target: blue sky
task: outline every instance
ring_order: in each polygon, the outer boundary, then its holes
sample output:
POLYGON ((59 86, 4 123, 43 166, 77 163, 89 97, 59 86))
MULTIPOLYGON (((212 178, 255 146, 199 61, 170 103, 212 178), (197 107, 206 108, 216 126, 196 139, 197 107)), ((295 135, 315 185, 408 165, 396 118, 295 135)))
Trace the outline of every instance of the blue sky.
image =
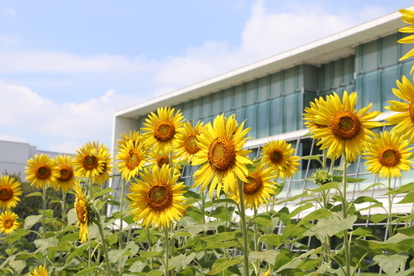
POLYGON ((0 0, 0 103, 0 139, 31 143, 40 149, 72 153, 85 142, 98 140, 111 147, 112 114, 116 111, 271 56, 341 31, 414 4, 414 0, 367 0, 361 1, 301 0, 268 0, 132 1, 99 0, 81 1, 22 1, 0 0))

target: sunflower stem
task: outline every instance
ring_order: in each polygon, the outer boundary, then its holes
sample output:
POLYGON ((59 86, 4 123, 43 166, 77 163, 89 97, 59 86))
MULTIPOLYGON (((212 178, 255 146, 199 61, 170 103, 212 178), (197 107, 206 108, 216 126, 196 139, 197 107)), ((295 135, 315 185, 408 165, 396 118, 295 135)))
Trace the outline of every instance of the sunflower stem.
POLYGON ((46 200, 47 194, 46 196, 47 190, 46 185, 44 185, 43 188, 42 200, 43 208, 43 238, 46 239, 46 200))
MULTIPOLYGON (((205 207, 206 195, 206 191, 202 193, 201 194, 201 201, 202 207, 201 205, 202 221, 204 225, 206 223, 205 214, 205 207)), ((204 259, 207 264, 209 261, 209 256, 207 251, 205 245, 203 246, 204 254, 204 259)), ((203 235, 205 239, 207 236, 207 230, 203 230, 203 235)))
POLYGON ((122 249, 123 247, 123 219, 124 199, 125 187, 126 183, 124 179, 122 179, 121 191, 120 198, 120 221, 119 238, 119 249, 122 249))
POLYGON ((61 214, 63 223, 64 222, 66 222, 66 192, 62 190, 62 209, 61 214))
MULTIPOLYGON (((347 201, 346 197, 347 193, 347 164, 345 148, 344 146, 344 151, 343 158, 344 162, 343 167, 343 186, 342 203, 343 219, 346 219, 348 215, 347 201)), ((350 247, 348 237, 348 231, 346 228, 343 232, 344 237, 343 238, 344 248, 346 267, 346 275, 350 276, 351 275, 350 268, 350 247)))
POLYGON ((242 231, 243 239, 243 249, 244 269, 244 274, 245 276, 249 276, 249 259, 248 252, 248 232, 246 223, 245 212, 244 195, 243 186, 243 182, 239 180, 238 183, 238 187, 240 199, 240 222, 242 231))
MULTIPOLYGON (((391 194, 388 194, 388 220, 387 224, 388 232, 388 240, 392 235, 393 237, 394 232, 392 226, 392 199, 391 194)), ((389 177, 388 180, 388 191, 392 190, 391 189, 391 177, 389 177)))
MULTIPOLYGON (((260 249, 259 244, 259 236, 258 227, 256 223, 253 225, 254 229, 254 243, 255 251, 258 252, 259 252, 260 249)), ((260 275, 260 267, 261 263, 260 260, 257 260, 256 263, 256 275, 260 275)), ((254 217, 256 217, 258 212, 257 213, 257 208, 258 207, 254 206, 254 217)))
POLYGON ((167 276, 169 275, 169 269, 168 271, 169 263, 169 238, 168 227, 164 227, 165 239, 164 243, 165 249, 165 254, 164 271, 165 269, 164 275, 167 276))
MULTIPOLYGON (((148 246, 147 251, 151 251, 152 244, 151 239, 150 232, 150 228, 147 228, 146 230, 148 246)), ((154 258, 150 257, 150 268, 153 269, 153 259, 154 258)))
POLYGON ((109 260, 108 251, 105 238, 101 221, 101 218, 97 218, 99 219, 96 219, 96 224, 98 227, 101 238, 103 250, 104 251, 105 259, 106 264, 107 276, 111 276, 111 270, 109 260))

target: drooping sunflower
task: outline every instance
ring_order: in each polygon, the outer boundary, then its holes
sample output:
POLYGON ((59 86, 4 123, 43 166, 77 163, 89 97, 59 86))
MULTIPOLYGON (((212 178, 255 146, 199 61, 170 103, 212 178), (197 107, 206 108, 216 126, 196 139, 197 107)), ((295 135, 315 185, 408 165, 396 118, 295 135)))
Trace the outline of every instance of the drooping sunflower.
POLYGON ((86 144, 82 146, 77 150, 73 160, 73 164, 75 169, 78 173, 80 177, 91 179, 97 177, 104 169, 104 164, 106 160, 107 153, 103 148, 99 149, 96 145, 90 143, 86 143, 86 144))
POLYGON ((146 147, 146 143, 143 137, 139 131, 135 130, 130 130, 129 133, 123 132, 125 133, 121 134, 120 135, 122 139, 117 139, 117 143, 116 148, 120 148, 119 149, 126 145, 130 140, 134 143, 132 144, 138 143, 142 143, 145 145, 144 148, 146 147))
POLYGON ((367 112, 372 107, 372 103, 357 112, 355 106, 357 99, 357 93, 353 92, 349 94, 345 91, 342 98, 342 103, 340 98, 335 92, 327 97, 325 105, 321 106, 318 113, 313 120, 316 124, 325 125, 328 127, 314 129, 312 138, 321 140, 317 144, 320 145, 322 150, 327 148, 327 156, 331 158, 336 159, 342 155, 345 148, 346 156, 346 160, 350 162, 354 162, 359 154, 361 154, 366 143, 374 133, 371 129, 382 125, 381 122, 371 121, 381 113, 378 111, 367 112))
MULTIPOLYGON (((398 11, 402 14, 402 21, 406 23, 411 24, 411 26, 407 26, 399 29, 399 32, 406 33, 413 33, 414 31, 414 11, 409 10, 405 9, 402 9, 398 11)), ((398 43, 407 44, 409 44, 414 43, 414 35, 409 35, 409 36, 402 38, 398 40, 398 43)), ((402 57, 401 56, 400 61, 408 58, 414 56, 414 49, 412 49, 402 57)), ((410 70, 413 71, 413 68, 410 70)))
POLYGON ((47 270, 46 266, 37 266, 39 267, 35 268, 31 274, 28 275, 30 276, 47 276, 49 275, 47 270))
POLYGON ((181 172, 182 167, 179 163, 179 159, 177 157, 175 153, 170 153, 170 154, 159 151, 159 152, 151 151, 149 154, 148 166, 157 166, 160 168, 164 165, 168 165, 172 168, 174 169, 174 173, 177 174, 181 172))
POLYGON ((142 169, 145 164, 147 160, 147 156, 145 148, 143 143, 136 143, 132 140, 128 140, 119 150, 116 159, 121 160, 117 162, 119 171, 121 173, 121 177, 126 180, 130 180, 133 177, 138 174, 138 172, 142 169))
POLYGON ((386 119, 386 125, 396 125, 392 128, 391 132, 396 132, 398 135, 403 136, 411 141, 413 140, 414 130, 414 86, 406 76, 402 76, 402 83, 397 79, 396 83, 399 89, 393 88, 392 91, 396 96, 407 102, 393 101, 387 101, 392 106, 385 106, 385 108, 392 111, 399 112, 399 113, 392 115, 386 119))
POLYGON ((21 199, 18 197, 22 195, 21 184, 21 183, 17 181, 13 178, 8 175, 1 175, 0 178, 0 209, 4 210, 8 210, 15 207, 21 199))
POLYGON ((327 127, 324 125, 320 125, 316 123, 313 121, 314 117, 318 114, 321 107, 322 106, 324 106, 326 102, 324 98, 322 97, 318 97, 320 98, 314 100, 314 102, 310 102, 310 107, 307 107, 304 109, 305 113, 303 113, 303 114, 305 122, 304 124, 310 129, 311 133, 313 129, 327 127))
POLYGON ((251 128, 244 129, 244 121, 239 126, 233 114, 227 118, 222 115, 217 116, 214 120, 213 127, 210 122, 198 137, 197 146, 201 149, 194 155, 192 165, 202 165, 194 174, 194 187, 201 185, 200 191, 203 192, 210 183, 209 194, 212 199, 215 190, 218 197, 222 189, 226 194, 236 188, 238 179, 247 183, 248 170, 245 164, 252 164, 251 160, 246 155, 251 151, 242 149, 247 139, 245 136, 251 128))
POLYGON ((48 155, 41 153, 43 154, 33 156, 34 158, 29 159, 25 168, 26 179, 30 184, 35 186, 36 188, 40 188, 47 187, 53 184, 60 175, 59 172, 58 167, 55 160, 48 155))
POLYGON ((133 183, 130 188, 130 192, 127 196, 131 201, 130 206, 135 209, 130 213, 134 215, 134 220, 138 222, 142 221, 143 227, 148 228, 151 226, 155 227, 159 229, 162 227, 169 227, 173 220, 179 220, 185 212, 185 208, 184 204, 186 200, 183 195, 185 192, 185 186, 182 182, 177 183, 180 174, 173 174, 172 170, 168 165, 164 165, 161 169, 157 166, 153 166, 150 170, 145 169, 140 174, 140 178, 136 179, 136 183, 133 183))
POLYGON ((145 132, 143 135, 148 145, 152 145, 155 151, 169 152, 173 146, 177 133, 178 129, 182 127, 184 118, 179 109, 176 113, 175 108, 167 107, 157 108, 157 114, 151 112, 145 122, 144 126, 141 130, 145 132))
POLYGON ((57 190, 62 189, 62 191, 67 192, 72 188, 75 181, 78 176, 76 171, 74 170, 72 162, 72 157, 69 155, 59 155, 55 157, 60 177, 56 178, 56 180, 52 185, 56 191, 57 190))
POLYGON ((261 152, 262 158, 262 162, 271 168, 278 173, 281 179, 292 177, 298 170, 299 163, 300 157, 293 155, 296 149, 291 148, 291 144, 286 142, 285 140, 274 140, 266 143, 262 148, 261 152))
POLYGON ((412 148, 408 148, 409 144, 409 141, 394 133, 394 134, 385 131, 374 137, 372 142, 369 143, 366 149, 364 158, 368 160, 365 164, 367 166, 367 170, 374 174, 379 173, 379 176, 387 178, 394 177, 394 178, 401 177, 401 170, 407 171, 412 168, 411 163, 414 163, 414 162, 408 159, 410 157, 412 148))
POLYGON ((17 221, 19 217, 18 216, 17 214, 9 210, 6 210, 0 214, 0 233, 5 234, 10 234, 15 231, 15 230, 21 226, 21 225, 22 224, 17 221))
POLYGON ((183 128, 179 129, 177 136, 175 148, 177 151, 177 157, 182 160, 191 164, 193 157, 200 149, 197 145, 198 137, 202 131, 203 127, 203 122, 199 122, 193 127, 190 122, 185 122, 183 128))
POLYGON ((88 239, 89 228, 88 228, 91 223, 92 225, 93 218, 92 209, 88 200, 84 193, 83 194, 82 188, 78 180, 77 182, 75 182, 73 187, 76 194, 76 196, 74 204, 74 208, 77 215, 78 223, 78 224, 80 228, 79 237, 81 241, 82 242, 86 242, 88 239))
MULTIPOLYGON (((266 202, 275 192, 277 183, 271 180, 276 177, 271 167, 266 168, 264 164, 260 164, 252 174, 247 177, 248 182, 243 182, 243 190, 245 206, 252 209, 257 208, 262 204, 266 202)), ((229 197, 240 203, 240 196, 237 188, 229 197)))

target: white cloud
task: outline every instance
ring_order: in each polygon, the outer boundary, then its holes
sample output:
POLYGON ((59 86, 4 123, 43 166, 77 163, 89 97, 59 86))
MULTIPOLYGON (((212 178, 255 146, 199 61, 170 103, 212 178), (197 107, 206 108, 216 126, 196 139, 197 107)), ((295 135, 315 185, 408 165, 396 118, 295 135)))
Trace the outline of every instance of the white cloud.
POLYGON ((89 141, 97 140, 111 147, 111 133, 113 121, 113 113, 118 110, 126 106, 140 101, 139 95, 127 95, 117 94, 114 90, 109 90, 99 98, 93 99, 79 104, 71 103, 59 104, 48 99, 43 98, 33 91, 26 87, 22 86, 9 85, 10 84, 0 83, 0 102, 5 103, 0 110, 0 129, 8 129, 8 135, 0 134, 0 137, 10 138, 17 137, 21 141, 26 141, 42 150, 49 150, 72 153, 80 146, 89 141))
POLYGON ((10 135, 8 134, 0 133, 0 140, 7 141, 18 142, 27 143, 29 142, 25 139, 19 136, 10 135))

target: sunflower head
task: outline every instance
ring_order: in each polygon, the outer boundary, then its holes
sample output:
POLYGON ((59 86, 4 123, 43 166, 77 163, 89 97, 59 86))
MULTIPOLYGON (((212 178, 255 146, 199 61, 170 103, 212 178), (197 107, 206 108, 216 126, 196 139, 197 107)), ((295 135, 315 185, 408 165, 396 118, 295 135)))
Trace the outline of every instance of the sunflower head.
POLYGON ((326 102, 322 97, 317 98, 314 102, 310 102, 310 107, 306 107, 303 114, 305 122, 304 124, 309 128, 312 133, 313 128, 314 129, 322 128, 326 127, 325 125, 321 125, 317 123, 313 120, 318 114, 320 109, 325 106, 326 102))
POLYGON ((56 180, 53 185, 54 189, 57 190, 62 189, 62 191, 67 192, 71 189, 78 176, 77 172, 74 169, 72 161, 72 157, 68 155, 58 155, 55 159, 58 169, 60 176, 61 177, 56 178, 56 180))
POLYGON ((190 122, 184 123, 184 127, 179 129, 177 136, 175 148, 177 151, 177 157, 181 160, 186 162, 191 163, 193 156, 201 149, 197 145, 198 137, 202 131, 203 127, 203 122, 199 122, 193 127, 190 122))
POLYGON ((262 162, 274 170, 283 179, 293 176, 298 171, 300 156, 293 155, 296 149, 291 148, 291 144, 286 142, 285 140, 276 140, 274 141, 270 141, 264 145, 261 152, 262 158, 262 162))
POLYGON ((15 231, 15 230, 21 226, 21 224, 22 223, 18 222, 18 215, 13 212, 9 210, 6 210, 0 214, 0 233, 5 234, 10 234, 15 231))
POLYGON ((49 275, 47 270, 46 266, 38 266, 38 267, 33 270, 33 272, 28 276, 47 276, 49 275))
POLYGON ((135 144, 133 140, 129 140, 120 148, 116 157, 119 161, 117 163, 119 171, 123 179, 128 180, 137 175, 138 173, 143 167, 147 161, 147 154, 143 143, 136 143, 135 144))
POLYGON ((327 183, 332 182, 333 178, 331 174, 326 170, 317 170, 313 175, 314 183, 318 185, 323 185, 327 183))
MULTIPOLYGON (((266 168, 265 164, 261 164, 246 178, 249 181, 243 182, 243 196, 246 207, 252 209, 257 208, 261 205, 267 202, 267 200, 275 193, 277 183, 271 180, 275 178, 272 168, 266 168)), ((238 190, 235 190, 230 197, 240 203, 240 195, 238 190)))
POLYGON ((13 178, 7 175, 0 175, 0 209, 4 210, 8 210, 15 207, 21 199, 18 197, 22 195, 21 184, 13 178))
POLYGON ((125 133, 121 134, 120 135, 122 139, 118 139, 116 148, 120 149, 125 146, 130 141, 132 141, 133 145, 143 143, 145 149, 146 145, 146 143, 143 137, 139 131, 135 130, 130 130, 129 133, 123 132, 125 133))
POLYGON ((105 166, 111 163, 110 155, 108 149, 105 145, 101 145, 95 141, 91 143, 87 143, 79 148, 76 153, 73 160, 73 164, 75 169, 81 178, 82 177, 95 180, 99 177, 101 173, 108 174, 108 171, 105 171, 105 166))
POLYGON ((143 134, 144 138, 148 144, 153 146, 155 151, 169 152, 173 146, 179 128, 181 128, 183 124, 184 118, 182 114, 179 110, 176 113, 174 108, 168 107, 157 108, 157 113, 153 113, 149 114, 146 120, 142 129, 145 133, 143 134))
POLYGON ((411 169, 413 161, 409 160, 410 155, 413 148, 409 148, 409 142, 398 135, 386 131, 375 136, 365 149, 365 159, 369 160, 364 164, 367 165, 367 170, 374 174, 379 173, 380 177, 390 178, 391 177, 397 178, 402 176, 401 171, 407 171, 411 169))
POLYGON ((238 179, 247 182, 248 169, 245 164, 252 164, 251 160, 246 155, 252 151, 242 149, 247 139, 245 136, 251 128, 244 128, 244 121, 239 126, 234 114, 227 118, 223 115, 219 115, 214 119, 213 124, 208 123, 199 136, 196 143, 200 150, 194 155, 192 165, 203 165, 194 173, 194 187, 201 185, 201 193, 210 185, 209 192, 211 199, 215 191, 218 196, 222 190, 227 194, 228 192, 236 189, 238 179))
POLYGON ((358 111, 355 108, 357 97, 357 93, 353 92, 349 94, 345 91, 343 94, 342 100, 335 92, 331 95, 327 96, 325 104, 322 107, 321 105, 317 115, 313 118, 313 122, 327 127, 323 128, 314 128, 312 138, 319 139, 318 145, 321 145, 321 149, 327 148, 327 156, 333 159, 337 159, 345 152, 346 161, 354 162, 358 154, 361 154, 366 142, 375 133, 370 129, 382 126, 381 122, 371 121, 381 113, 377 111, 368 112, 372 104, 358 111))
POLYGON ((140 178, 136 179, 136 183, 132 183, 128 196, 131 201, 130 205, 133 209, 134 220, 138 222, 142 221, 142 225, 146 228, 152 226, 158 228, 165 227, 169 227, 174 220, 179 220, 185 212, 185 198, 183 195, 185 192, 183 183, 177 183, 180 174, 174 174, 172 169, 167 165, 165 165, 160 168, 157 166, 153 166, 150 171, 145 169, 140 174, 140 178))
POLYGON ((149 156, 148 165, 153 166, 157 166, 160 168, 164 166, 165 165, 169 165, 171 169, 172 168, 174 169, 174 173, 177 174, 181 172, 182 167, 179 163, 179 159, 178 159, 176 154, 174 153, 155 152, 154 153, 153 151, 149 153, 149 156))
POLYGON ((59 170, 55 160, 48 155, 43 153, 39 155, 36 155, 32 158, 28 160, 26 169, 25 173, 26 175, 26 179, 29 183, 37 188, 41 188, 46 187, 53 185, 57 178, 60 177, 59 170))
POLYGON ((78 225, 80 226, 80 230, 79 235, 81 242, 86 242, 88 238, 89 229, 89 225, 93 223, 94 219, 95 213, 92 206, 88 199, 83 192, 78 180, 74 185, 74 189, 76 196, 74 206, 78 221, 78 225))

